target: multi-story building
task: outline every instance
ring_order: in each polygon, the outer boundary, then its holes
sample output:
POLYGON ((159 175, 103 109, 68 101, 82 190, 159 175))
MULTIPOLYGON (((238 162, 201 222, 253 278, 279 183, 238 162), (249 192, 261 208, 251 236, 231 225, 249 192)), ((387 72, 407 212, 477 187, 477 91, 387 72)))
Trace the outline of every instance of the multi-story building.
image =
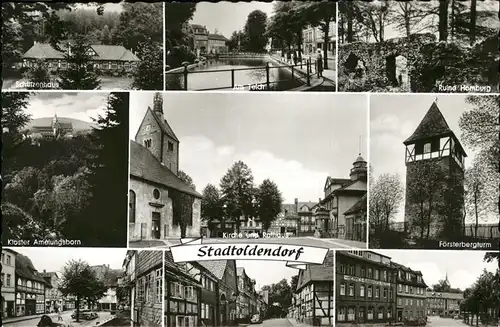
POLYGON ((261 317, 265 317, 266 315, 269 303, 269 291, 267 290, 261 290, 256 292, 257 294, 257 313, 259 313, 261 317))
POLYGON ((397 290, 396 297, 397 301, 396 306, 396 312, 397 322, 414 321, 425 318, 427 316, 426 307, 427 303, 426 294, 427 285, 425 283, 421 272, 413 270, 400 264, 392 262, 391 265, 395 269, 396 273, 397 290))
POLYGON ((179 140, 165 118, 163 111, 163 99, 161 93, 155 93, 153 109, 148 107, 135 137, 135 141, 130 141, 130 179, 129 202, 129 241, 147 241, 186 237, 199 237, 201 228, 201 195, 192 187, 179 178, 179 140), (187 199, 193 202, 187 215, 189 219, 184 218, 180 203, 187 199))
POLYGON ((430 211, 431 227, 429 233, 431 237, 437 237, 439 233, 444 232, 450 239, 454 235, 463 235, 462 221, 464 200, 464 162, 466 155, 465 151, 458 139, 450 128, 443 115, 434 101, 431 106, 411 136, 404 141, 405 146, 406 180, 405 224, 409 229, 410 236, 421 236, 427 227, 427 223, 423 223, 421 217, 421 206, 436 209, 430 211), (436 190, 432 195, 432 204, 428 202, 429 195, 421 195, 420 188, 426 188, 436 190), (423 175, 433 180, 422 180, 423 175), (417 182, 424 186, 415 186, 417 182), (445 208, 445 210, 437 210, 436 208, 445 208))
MULTIPOLYGON (((341 238, 346 238, 347 228, 347 223, 353 226, 353 222, 345 221, 351 217, 349 210, 359 201, 360 201, 367 192, 367 163, 360 154, 353 164, 350 173, 350 179, 328 177, 325 183, 324 190, 324 199, 319 203, 330 212, 330 219, 322 219, 321 228, 320 230, 329 234, 334 237, 341 238)), ((349 237, 354 237, 351 231, 349 237)))
POLYGON ((217 261, 200 261, 199 263, 207 270, 213 273, 217 279, 219 290, 219 313, 220 319, 219 321, 221 326, 229 326, 237 322, 237 303, 239 294, 237 273, 236 262, 233 260, 219 260, 217 261))
POLYGON ((56 312, 60 309, 62 311, 64 303, 63 296, 59 289, 59 275, 55 272, 48 272, 45 270, 42 271, 44 272, 40 274, 51 287, 47 287, 45 291, 46 313, 56 312))
POLYGON ((201 315, 200 306, 202 286, 201 282, 197 280, 195 276, 191 275, 190 271, 194 266, 189 263, 175 263, 170 251, 165 251, 165 311, 164 318, 166 327, 189 326, 197 326, 201 325, 201 315))
POLYGON ((277 233, 281 234, 290 233, 296 236, 313 236, 315 229, 315 220, 313 214, 313 210, 317 203, 318 202, 300 202, 296 197, 293 204, 283 204, 282 211, 279 215, 276 220, 272 222, 271 226, 268 231, 272 233, 277 233))
MULTIPOLYGON (((452 316, 460 313, 460 305, 464 298, 463 293, 459 292, 437 292, 429 289, 428 288, 426 292, 427 302, 427 315, 432 316, 437 315, 448 316, 452 316)), ((451 286, 448 279, 448 275, 446 274, 444 282, 447 288, 451 290, 451 286)))
POLYGON ((124 270, 123 285, 128 287, 131 311, 131 320, 135 326, 162 326, 163 292, 163 253, 160 251, 128 251, 125 259, 123 265, 124 270))
POLYGON ((201 287, 200 312, 200 319, 204 326, 211 327, 220 326, 219 286, 218 279, 212 272, 208 270, 202 265, 196 262, 192 262, 195 268, 192 272, 196 272, 194 277, 201 283, 202 289, 201 287))
MULTIPOLYGON (((313 27, 307 26, 303 31, 303 51, 305 55, 311 55, 315 53, 317 49, 324 50, 323 45, 325 41, 324 38, 324 34, 320 27, 313 27)), ((332 21, 329 26, 329 38, 327 47, 328 51, 328 56, 333 59, 336 47, 336 30, 337 30, 335 22, 332 21)))
POLYGON ((315 326, 332 326, 334 314, 334 289, 333 262, 334 260, 333 251, 330 251, 324 261, 323 265, 307 265, 306 269, 299 271, 295 300, 297 320, 304 323, 315 326))
POLYGON ((335 270, 336 274, 336 325, 341 326, 345 324, 370 324, 385 323, 394 321, 396 298, 396 286, 395 271, 391 264, 391 258, 371 251, 349 250, 349 251, 336 251, 336 266, 335 270))
POLYGON ((1 317, 12 317, 16 315, 16 311, 15 307, 16 301, 16 292, 15 288, 16 276, 16 256, 17 252, 9 249, 2 248, 1 261, 2 266, 1 273, 1 307, 2 313, 1 317))
POLYGON ((15 287, 16 305, 15 303, 16 316, 25 316, 41 314, 45 313, 45 289, 51 287, 36 269, 31 261, 27 256, 17 253, 15 260, 15 273, 16 283, 15 287))
POLYGON ((250 318, 253 314, 258 313, 256 310, 256 302, 255 281, 250 278, 246 273, 244 267, 237 267, 238 288, 239 294, 237 301, 237 318, 244 321, 250 318))
POLYGON ((209 43, 209 33, 206 27, 198 24, 192 24, 191 27, 194 37, 194 46, 195 50, 198 54, 202 53, 206 53, 208 51, 209 43))
POLYGON ((366 194, 349 209, 344 213, 346 224, 346 231, 345 238, 350 240, 354 240, 364 242, 366 241, 367 233, 367 194, 366 194))
POLYGON ((215 33, 211 33, 209 34, 208 35, 208 52, 211 53, 215 54, 220 53, 226 53, 228 52, 228 48, 227 43, 228 39, 222 35, 215 33))

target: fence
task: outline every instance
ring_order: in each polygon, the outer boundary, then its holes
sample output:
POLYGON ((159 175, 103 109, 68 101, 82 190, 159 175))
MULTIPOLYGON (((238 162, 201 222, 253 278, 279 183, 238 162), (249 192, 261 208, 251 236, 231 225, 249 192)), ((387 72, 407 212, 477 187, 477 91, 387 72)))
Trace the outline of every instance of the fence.
POLYGON ((198 89, 197 91, 217 90, 228 89, 242 89, 248 86, 252 91, 252 88, 258 90, 271 90, 271 85, 297 79, 299 74, 305 74, 306 84, 307 86, 311 86, 311 77, 314 75, 318 75, 317 62, 311 59, 307 59, 306 61, 300 61, 300 63, 292 64, 283 63, 277 66, 270 66, 268 61, 265 66, 261 66, 248 68, 239 68, 215 70, 211 70, 189 71, 189 65, 185 64, 181 72, 176 69, 166 72, 167 78, 169 75, 175 77, 182 76, 181 90, 188 90, 189 75, 203 73, 211 73, 230 72, 231 84, 226 86, 210 88, 198 89), (265 70, 266 78, 266 82, 262 83, 257 83, 238 85, 235 84, 235 71, 256 71, 258 70, 265 70), (271 81, 270 78, 270 73, 271 69, 284 69, 291 69, 291 79, 271 81), (306 67, 306 72, 301 71, 306 67))

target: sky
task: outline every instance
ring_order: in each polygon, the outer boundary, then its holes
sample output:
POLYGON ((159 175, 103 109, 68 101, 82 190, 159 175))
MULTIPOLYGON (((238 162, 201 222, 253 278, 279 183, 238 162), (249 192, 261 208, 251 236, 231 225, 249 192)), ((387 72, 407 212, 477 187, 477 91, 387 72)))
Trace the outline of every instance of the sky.
POLYGON ((81 120, 86 122, 93 123, 92 117, 97 118, 97 114, 102 114, 106 104, 108 93, 99 92, 40 92, 31 96, 29 100, 29 104, 25 111, 31 114, 33 119, 48 117, 53 117, 56 112, 59 117, 73 118, 81 120))
MULTIPOLYGON (((379 175, 385 173, 399 173, 404 186, 406 178, 405 155, 405 147, 403 143, 414 131, 432 104, 436 99, 436 95, 418 94, 393 94, 389 95, 370 95, 370 160, 374 175, 379 175)), ((458 124, 459 118, 464 112, 469 110, 473 107, 465 102, 466 95, 458 94, 442 94, 437 97, 437 104, 439 108, 451 129, 460 141, 468 156, 465 160, 466 169, 472 165, 475 155, 473 150, 465 145, 461 137, 461 132, 458 124)), ((396 221, 404 221, 404 199, 396 216, 396 221)), ((497 222, 499 218, 490 217, 492 222, 497 222)))
POLYGON ((17 247, 11 249, 30 258, 35 268, 42 273, 44 269, 48 272, 61 272, 66 264, 71 260, 80 260, 87 262, 90 266, 107 264, 112 269, 122 269, 122 265, 126 255, 127 249, 95 248, 77 248, 73 247, 69 248, 59 247, 61 248, 35 247, 29 247, 21 248, 17 247))
POLYGON ((491 272, 495 272, 498 267, 498 262, 485 263, 483 260, 485 252, 481 251, 463 251, 441 250, 428 250, 424 251, 414 250, 377 250, 377 252, 391 257, 392 261, 409 267, 414 270, 418 270, 422 272, 424 281, 430 288, 440 280, 444 279, 447 273, 452 288, 458 288, 464 290, 472 285, 482 273, 484 269, 491 272))
MULTIPOLYGON (((180 141, 180 169, 190 175, 200 192, 209 183, 218 186, 221 179, 234 162, 241 160, 252 170, 256 186, 268 177, 277 184, 283 195, 285 203, 292 203, 296 197, 301 201, 316 201, 323 196, 323 188, 327 177, 348 178, 350 170, 360 151, 366 158, 367 116, 367 96, 362 94, 302 93, 203 93, 170 92, 164 93, 164 113, 166 119, 180 141)), ((133 139, 148 107, 152 106, 153 92, 134 92, 130 98, 130 138, 133 139)))
POLYGON ((197 3, 195 12, 191 21, 192 24, 198 24, 206 27, 210 33, 214 33, 216 28, 219 33, 229 39, 234 31, 242 30, 250 13, 255 10, 260 10, 267 14, 268 17, 272 16, 273 10, 273 2, 260 2, 256 1, 248 2, 239 2, 235 3, 224 1, 215 3, 205 2, 197 3))
POLYGON ((245 269, 245 273, 252 279, 255 279, 256 283, 256 291, 260 290, 263 286, 277 283, 285 278, 290 285, 291 278, 299 273, 299 270, 294 268, 286 267, 286 261, 271 261, 249 260, 236 260, 236 267, 242 267, 245 269), (265 269, 262 268, 265 266, 265 269))
MULTIPOLYGON (((432 33, 433 31, 429 29, 423 29, 422 26, 432 24, 437 30, 438 22, 438 15, 431 15, 426 19, 422 21, 417 25, 413 27, 412 33, 432 33)), ((477 11, 487 11, 498 12, 498 8, 499 4, 498 1, 489 0, 477 1, 477 11)), ((393 38, 399 37, 406 36, 406 34, 399 31, 392 24, 390 25, 386 24, 384 31, 384 39, 387 40, 393 38)), ((496 23, 496 27, 500 29, 500 23, 497 18, 496 23)), ((470 7, 468 1, 460 1, 464 4, 470 7)), ((370 42, 375 42, 374 38, 371 36, 370 42)), ((435 31, 436 36, 439 35, 435 31)), ((450 16, 451 14, 451 8, 450 10, 450 16)), ((437 4, 437 1, 434 2, 437 4)))
MULTIPOLYGON (((124 2, 115 3, 109 2, 111 3, 106 3, 102 4, 105 12, 121 12, 123 9, 123 4, 124 2)), ((85 4, 77 4, 76 7, 77 9, 81 8, 85 9, 92 8, 97 8, 97 6, 92 4, 93 5, 85 4)))

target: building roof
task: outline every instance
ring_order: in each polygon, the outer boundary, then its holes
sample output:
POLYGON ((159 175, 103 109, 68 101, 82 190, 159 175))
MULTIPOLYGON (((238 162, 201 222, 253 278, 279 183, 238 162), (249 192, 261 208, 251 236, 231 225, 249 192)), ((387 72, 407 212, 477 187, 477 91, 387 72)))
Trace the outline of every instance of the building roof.
POLYGON ((206 27, 199 24, 191 24, 192 29, 193 28, 206 29, 206 27))
MULTIPOLYGON (((97 55, 98 59, 103 60, 130 61, 139 61, 139 58, 129 50, 124 47, 120 45, 90 45, 97 55)), ((38 59, 63 59, 65 56, 64 52, 56 50, 50 44, 46 43, 35 43, 23 56, 23 58, 38 59)), ((68 47, 64 45, 59 45, 62 51, 68 47)))
POLYGON ((161 119, 149 106, 148 109, 152 114, 155 119, 162 130, 162 131, 173 139, 179 142, 179 140, 175 134, 173 130, 165 119, 161 119))
POLYGON ((353 181, 349 178, 335 178, 328 176, 326 181, 325 184, 325 188, 324 186, 325 190, 329 184, 339 185, 343 185, 347 183, 353 181))
POLYGON ((333 281, 333 261, 334 257, 333 255, 333 251, 329 251, 322 265, 315 265, 313 264, 307 265, 306 269, 299 271, 299 276, 297 284, 297 290, 299 290, 310 283, 313 282, 333 281))
POLYGON ((208 38, 209 39, 217 40, 228 41, 228 39, 224 36, 219 34, 215 34, 209 33, 208 38))
POLYGON ((427 297, 443 298, 450 299, 455 299, 460 300, 464 298, 463 293, 457 293, 445 292, 441 292, 427 291, 427 297))
POLYGON ((199 261, 199 264, 203 266, 206 269, 210 271, 213 275, 219 279, 219 280, 223 278, 226 268, 227 264, 227 260, 215 260, 213 261, 199 261))
POLYGON ((58 274, 55 272, 44 272, 46 271, 40 273, 40 275, 44 278, 50 278, 54 276, 58 277, 58 274))
POLYGON ((39 272, 37 271, 32 262, 28 257, 19 253, 16 253, 15 266, 15 270, 16 276, 34 281, 40 282, 46 285, 49 285, 39 272))
POLYGON ((149 150, 136 142, 131 140, 130 143, 130 175, 141 179, 165 186, 166 187, 191 195, 198 198, 202 197, 198 192, 185 183, 168 168, 161 163, 149 150))
POLYGON ((367 194, 365 194, 361 199, 357 201, 354 205, 345 212, 344 211, 344 215, 354 214, 360 212, 364 211, 365 213, 367 210, 367 194))

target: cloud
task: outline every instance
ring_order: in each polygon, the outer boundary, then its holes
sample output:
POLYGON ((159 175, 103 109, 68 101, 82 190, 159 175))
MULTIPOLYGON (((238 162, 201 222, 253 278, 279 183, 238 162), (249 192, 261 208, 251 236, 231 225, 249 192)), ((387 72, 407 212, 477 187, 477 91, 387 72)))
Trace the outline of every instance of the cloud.
POLYGON ((260 184, 264 179, 269 178, 277 184, 286 202, 293 202, 294 197, 304 201, 314 201, 323 196, 322 187, 328 172, 315 171, 308 169, 301 163, 297 161, 282 159, 269 152, 258 150, 247 153, 240 153, 231 146, 217 146, 207 137, 195 135, 183 138, 180 151, 180 169, 190 175, 200 192, 208 183, 218 186, 221 179, 234 162, 240 160, 247 164, 252 171, 255 185, 260 184))

